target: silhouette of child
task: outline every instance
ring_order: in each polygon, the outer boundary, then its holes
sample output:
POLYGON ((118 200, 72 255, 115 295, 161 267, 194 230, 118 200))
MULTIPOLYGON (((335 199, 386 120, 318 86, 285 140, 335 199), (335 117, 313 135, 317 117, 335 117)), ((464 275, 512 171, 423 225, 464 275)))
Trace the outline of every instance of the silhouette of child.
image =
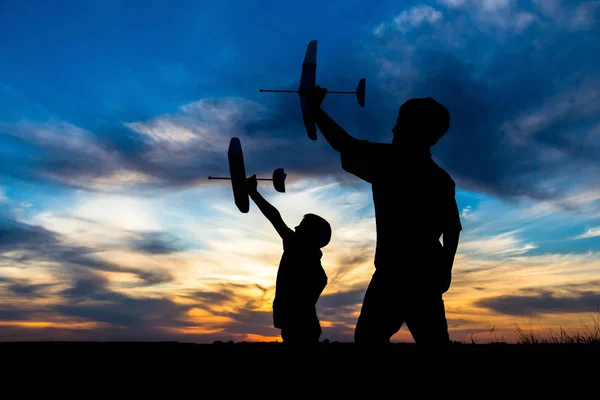
POLYGON ((273 321, 276 328, 280 329, 283 342, 289 344, 318 344, 322 332, 316 309, 316 304, 327 283, 327 276, 321 264, 322 253, 321 249, 327 245, 331 238, 331 228, 329 223, 320 216, 313 214, 306 214, 299 225, 293 230, 286 225, 277 209, 264 199, 257 189, 256 175, 247 179, 247 190, 250 197, 274 227, 283 241, 283 253, 277 273, 275 296, 273 303, 273 321))

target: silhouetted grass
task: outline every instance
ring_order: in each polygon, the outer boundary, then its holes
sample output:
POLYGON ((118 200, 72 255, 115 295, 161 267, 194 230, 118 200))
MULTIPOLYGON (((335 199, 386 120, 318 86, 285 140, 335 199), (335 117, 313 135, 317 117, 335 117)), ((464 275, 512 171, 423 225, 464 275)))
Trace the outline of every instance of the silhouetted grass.
POLYGON ((517 344, 583 344, 587 345, 592 344, 600 344, 600 314, 596 316, 592 316, 593 326, 591 327, 582 321, 583 328, 578 332, 569 332, 560 326, 558 332, 551 329, 544 331, 527 331, 517 325, 516 329, 517 335, 517 344))
MULTIPOLYGON (((556 329, 544 329, 542 327, 526 329, 516 324, 515 328, 517 339, 511 343, 518 345, 545 344, 594 345, 600 345, 600 311, 596 316, 592 315, 592 324, 587 324, 580 320, 581 324, 581 328, 577 330, 568 330, 560 326, 556 329)), ((488 331, 489 339, 485 344, 494 345, 509 344, 503 337, 498 337, 496 333, 496 327, 494 326, 488 331)), ((454 341, 453 344, 459 344, 482 345, 475 341, 475 334, 472 334, 470 343, 463 341, 454 341)))

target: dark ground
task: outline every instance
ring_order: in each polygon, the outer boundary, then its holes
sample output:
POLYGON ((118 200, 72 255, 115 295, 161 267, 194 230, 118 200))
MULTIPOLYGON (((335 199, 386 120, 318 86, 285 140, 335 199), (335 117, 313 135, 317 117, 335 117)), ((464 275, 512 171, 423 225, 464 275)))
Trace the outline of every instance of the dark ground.
POLYGON ((554 398, 579 394, 597 396, 600 379, 599 359, 600 345, 533 344, 529 345, 505 344, 454 344, 441 354, 417 348, 414 344, 393 344, 384 349, 362 349, 351 343, 327 343, 314 350, 291 350, 278 343, 225 343, 201 344, 166 342, 94 342, 22 342, 18 343, 0 343, 1 371, 4 393, 12 386, 33 396, 36 390, 46 397, 89 397, 93 395, 122 397, 126 395, 177 398, 183 397, 210 398, 248 397, 313 398, 318 394, 330 397, 363 397, 366 390, 375 391, 368 398, 399 398, 416 394, 420 397, 497 397, 500 393, 537 398, 542 396, 554 398))

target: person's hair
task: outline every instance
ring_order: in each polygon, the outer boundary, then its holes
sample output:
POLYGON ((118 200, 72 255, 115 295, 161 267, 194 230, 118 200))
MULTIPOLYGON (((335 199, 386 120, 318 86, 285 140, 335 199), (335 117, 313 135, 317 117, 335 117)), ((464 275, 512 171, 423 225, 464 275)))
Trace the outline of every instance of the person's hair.
POLYGON ((317 215, 308 213, 310 214, 305 214, 303 218, 306 222, 310 231, 311 238, 314 243, 320 248, 324 247, 331 241, 332 232, 330 224, 323 218, 317 215))
POLYGON ((448 131, 450 123, 450 115, 446 107, 431 97, 425 97, 421 98, 413 98, 408 100, 401 105, 399 109, 398 120, 401 125, 402 130, 406 130, 409 134, 419 134, 424 136, 416 138, 411 138, 418 141, 422 141, 429 146, 436 144, 445 134, 448 131))

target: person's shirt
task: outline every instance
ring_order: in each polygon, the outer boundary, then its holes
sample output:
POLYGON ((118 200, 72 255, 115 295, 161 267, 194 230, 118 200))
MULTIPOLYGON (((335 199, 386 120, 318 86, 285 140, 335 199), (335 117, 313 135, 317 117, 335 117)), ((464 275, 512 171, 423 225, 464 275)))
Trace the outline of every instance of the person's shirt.
POLYGON ((296 233, 291 229, 283 239, 283 254, 278 268, 273 308, 276 327, 291 319, 311 318, 316 316, 316 304, 327 283, 327 277, 321 263, 322 252, 319 248, 307 246, 302 241, 298 240, 296 233))
POLYGON ((344 170, 370 183, 372 187, 376 224, 377 242, 375 265, 378 269, 405 262, 430 262, 441 253, 440 237, 445 232, 463 230, 455 197, 455 183, 446 171, 437 165, 432 159, 428 148, 420 151, 389 143, 376 143, 363 140, 358 140, 341 152, 341 163, 344 170))

